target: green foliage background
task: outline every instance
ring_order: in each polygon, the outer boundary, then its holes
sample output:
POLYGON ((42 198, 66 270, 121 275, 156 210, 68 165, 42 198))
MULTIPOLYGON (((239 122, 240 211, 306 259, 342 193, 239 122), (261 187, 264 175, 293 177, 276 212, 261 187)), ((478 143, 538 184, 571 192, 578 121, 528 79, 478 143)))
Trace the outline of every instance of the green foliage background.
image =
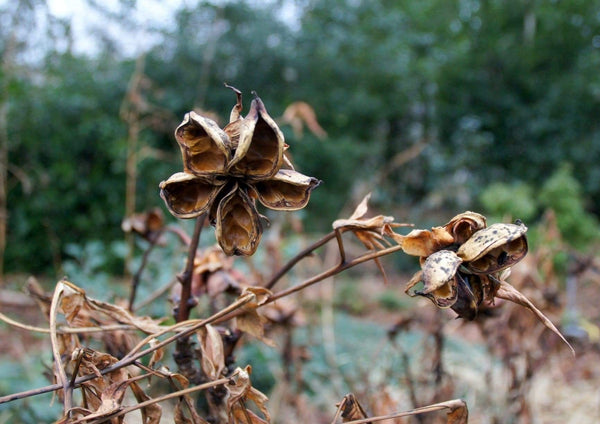
MULTIPOLYGON (((487 208, 489 212, 536 220, 548 206, 556 208, 573 243, 585 245, 598 236, 596 216, 600 210, 600 27, 600 4, 595 0, 559 1, 432 0, 418 1, 290 0, 270 2, 262 7, 256 2, 189 2, 174 11, 176 25, 153 31, 160 41, 140 52, 145 58, 145 73, 151 82, 147 101, 166 112, 159 125, 142 131, 140 144, 162 154, 146 156, 139 164, 137 210, 160 205, 157 184, 181 167, 179 153, 171 133, 186 112, 194 108, 210 109, 226 119, 235 97, 221 85, 226 81, 242 90, 248 100, 251 89, 257 91, 275 118, 293 101, 310 102, 329 137, 320 141, 308 132, 300 139, 283 125, 297 168, 324 181, 303 215, 306 229, 324 231, 361 190, 373 190, 373 205, 389 215, 423 225, 431 220, 448 218, 461 209, 487 208), (396 156, 421 142, 425 147, 419 156, 400 166, 393 166, 396 156), (294 19, 281 17, 291 6, 296 12, 294 19)), ((120 224, 124 211, 127 126, 118 115, 137 58, 125 55, 109 32, 96 34, 97 52, 87 55, 73 50, 71 22, 50 17, 44 0, 20 0, 0 6, 3 103, 7 106, 8 160, 8 239, 4 261, 6 271, 59 273, 73 246, 97 240, 107 246, 122 237, 120 224), (47 17, 43 44, 32 37, 43 16, 47 17)), ((106 14, 107 24, 128 27, 127 13, 139 6, 136 1, 123 1, 117 14, 106 14)), ((118 262, 110 262, 109 270, 119 272, 118 262)))

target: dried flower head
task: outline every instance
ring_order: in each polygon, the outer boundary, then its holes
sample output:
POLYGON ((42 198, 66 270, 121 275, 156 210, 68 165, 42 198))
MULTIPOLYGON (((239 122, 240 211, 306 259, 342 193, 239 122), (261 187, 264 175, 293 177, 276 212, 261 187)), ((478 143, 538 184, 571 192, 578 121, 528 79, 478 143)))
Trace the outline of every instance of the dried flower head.
POLYGON ((276 210, 299 210, 307 205, 311 191, 319 185, 320 181, 295 171, 283 154, 287 147, 282 133, 273 119, 269 116, 261 99, 255 95, 246 118, 241 118, 242 102, 241 92, 233 88, 237 96, 237 102, 232 110, 229 124, 222 129, 211 119, 190 111, 174 133, 181 150, 184 169, 160 184, 161 195, 172 215, 181 218, 192 218, 208 212, 210 223, 216 227, 216 238, 223 251, 229 255, 252 255, 257 249, 262 233, 261 217, 256 208, 256 198, 265 207, 276 210))
POLYGON ((429 298, 438 308, 452 308, 460 317, 470 320, 475 319, 483 302, 493 303, 495 297, 511 301, 529 309, 542 321, 544 325, 558 335, 567 345, 571 347, 558 330, 530 301, 506 281, 510 273, 510 268, 524 258, 528 251, 528 245, 526 236, 527 228, 519 219, 514 224, 500 223, 487 226, 485 216, 472 212, 467 212, 458 215, 442 227, 435 227, 430 230, 414 230, 405 236, 395 233, 388 229, 386 234, 394 239, 401 246, 405 253, 420 256, 421 268, 409 281, 405 291, 412 296, 423 296, 429 298), (421 290, 411 291, 418 283, 424 283, 421 290))

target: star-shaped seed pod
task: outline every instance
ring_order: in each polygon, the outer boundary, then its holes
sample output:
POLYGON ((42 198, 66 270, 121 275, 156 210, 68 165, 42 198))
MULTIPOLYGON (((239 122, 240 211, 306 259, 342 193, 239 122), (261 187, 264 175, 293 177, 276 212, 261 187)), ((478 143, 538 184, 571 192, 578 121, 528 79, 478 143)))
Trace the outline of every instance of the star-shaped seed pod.
POLYGON ((309 200, 311 191, 320 184, 320 180, 298 173, 282 154, 287 147, 282 133, 273 119, 269 116, 261 99, 255 95, 247 116, 243 119, 240 114, 242 109, 241 92, 230 87, 237 93, 237 102, 231 113, 230 123, 222 129, 212 120, 192 111, 187 114, 174 133, 181 150, 184 169, 160 184, 160 193, 171 213, 178 218, 194 218, 208 212, 210 223, 215 226, 217 241, 227 255, 252 255, 257 249, 262 233, 261 217, 256 209, 256 198, 265 207, 276 210, 297 210, 305 207, 309 200))

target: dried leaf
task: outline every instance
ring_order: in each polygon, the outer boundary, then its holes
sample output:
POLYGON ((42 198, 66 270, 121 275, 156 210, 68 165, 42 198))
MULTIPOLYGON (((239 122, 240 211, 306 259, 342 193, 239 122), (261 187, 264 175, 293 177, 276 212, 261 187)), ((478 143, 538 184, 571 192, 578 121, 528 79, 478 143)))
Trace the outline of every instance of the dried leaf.
POLYGON ((223 174, 230 158, 229 143, 229 139, 227 135, 213 120, 199 115, 192 111, 185 115, 184 120, 175 131, 175 136, 180 147, 185 171, 199 176, 206 175, 213 175, 217 173, 223 174))
POLYGON ((127 233, 132 232, 136 233, 148 240, 154 237, 164 226, 164 217, 160 208, 154 208, 146 212, 134 214, 124 219, 121 225, 122 230, 127 233))
POLYGON ((260 222, 260 218, 253 200, 248 195, 244 189, 238 188, 238 184, 235 184, 229 193, 220 201, 217 209, 216 224, 216 237, 219 244, 223 250, 227 255, 239 255, 250 256, 257 250, 262 233, 262 227, 260 222))
POLYGON ((507 300, 525 307, 533 312, 536 316, 546 327, 559 336, 562 341, 569 347, 574 357, 575 356, 575 352, 573 348, 551 321, 526 297, 504 280, 498 280, 499 287, 496 293, 496 297, 507 300))
POLYGON ((259 339, 266 344, 270 346, 275 346, 275 343, 271 340, 265 337, 265 332, 264 327, 266 319, 258 313, 257 308, 268 300, 272 294, 270 290, 260 287, 247 287, 238 298, 244 298, 249 292, 254 296, 253 300, 245 304, 242 310, 244 312, 236 317, 236 325, 238 329, 259 339))
MULTIPOLYGON (((147 366, 150 368, 154 368, 157 363, 164 357, 164 346, 162 347, 154 350, 147 366)), ((153 347, 159 344, 159 340, 155 338, 154 338, 149 341, 149 347, 153 347)))
POLYGON ((220 378, 225 367, 225 363, 223 343, 222 339, 219 333, 213 326, 209 324, 199 329, 196 334, 199 340, 201 353, 201 368, 209 380, 216 380, 220 378))
POLYGON ((468 424, 468 411, 467 404, 462 400, 458 399, 456 400, 447 402, 449 405, 450 410, 447 414, 447 424, 468 424))
POLYGON ((168 180, 160 182, 160 195, 165 202, 171 214, 179 218, 193 218, 198 216, 207 211, 217 196, 225 182, 206 177, 200 177, 184 172, 179 172, 174 174, 168 180))
POLYGON ((368 417, 366 413, 356 398, 354 394, 350 393, 343 397, 345 398, 342 401, 342 417, 344 422, 363 419, 368 417))
POLYGON ((310 198, 310 193, 322 182, 315 178, 306 176, 294 170, 280 169, 272 178, 265 180, 255 182, 254 185, 258 196, 258 200, 265 206, 271 209, 288 211, 302 209, 307 205, 310 198))
MULTIPOLYGON (((142 420, 142 424, 159 424, 162 414, 162 407, 157 403, 152 403, 142 408, 141 407, 142 420)), ((141 388, 135 381, 130 384, 130 387, 138 403, 142 403, 151 399, 141 388)))
POLYGON ((252 102, 249 112, 242 122, 240 128, 239 143, 234 155, 228 166, 228 170, 231 175, 242 177, 248 177, 256 179, 264 179, 272 177, 280 169, 283 159, 284 137, 274 120, 269 116, 263 103, 257 96, 252 102))
POLYGON ((230 418, 235 417, 240 423, 251 424, 264 424, 270 422, 270 415, 266 405, 268 397, 253 387, 250 380, 251 367, 247 365, 245 369, 237 368, 232 375, 232 383, 227 386, 229 393, 227 400, 227 407, 230 418), (253 402, 266 419, 263 420, 245 408, 245 403, 249 401, 253 402))
MULTIPOLYGON (((129 381, 120 381, 112 384, 99 393, 100 399, 98 407, 90 414, 85 416, 84 422, 99 418, 107 417, 119 411, 121 407, 125 392, 128 386, 129 381)), ((110 419, 110 424, 119 424, 123 422, 124 417, 123 416, 110 419)))

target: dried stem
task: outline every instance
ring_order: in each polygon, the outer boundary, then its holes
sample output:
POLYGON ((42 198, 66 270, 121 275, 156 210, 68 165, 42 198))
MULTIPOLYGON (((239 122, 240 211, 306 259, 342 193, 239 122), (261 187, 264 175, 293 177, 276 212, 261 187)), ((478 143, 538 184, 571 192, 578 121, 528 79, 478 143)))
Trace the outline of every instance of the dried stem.
MULTIPOLYGON (((190 335, 200 328, 216 321, 227 315, 256 298, 253 294, 249 294, 240 298, 227 307, 208 318, 201 320, 195 320, 179 323, 151 336, 147 337, 143 342, 142 346, 149 341, 161 335, 182 327, 189 325, 187 328, 155 345, 135 354, 131 353, 141 349, 140 344, 121 360, 111 366, 100 370, 100 374, 104 375, 134 363, 139 359, 165 346, 182 337, 186 337, 190 335)), ((54 384, 43 387, 0 397, 0 404, 15 400, 51 392, 63 388, 63 384, 54 384)), ((79 378, 75 382, 74 387, 98 377, 94 374, 90 374, 79 378)))
MULTIPOLYGON (((61 326, 56 328, 56 334, 92 333, 112 331, 123 330, 137 331, 137 328, 128 324, 116 324, 112 325, 108 325, 95 327, 69 327, 61 326)), ((16 321, 0 312, 0 320, 8 324, 21 329, 41 333, 51 333, 51 329, 41 327, 33 326, 16 321)))
POLYGON ((152 292, 147 298, 142 301, 134 308, 132 312, 135 312, 151 304, 159 298, 166 292, 172 288, 177 282, 178 279, 174 278, 166 284, 152 292))
POLYGON ((62 363, 61 354, 59 350, 59 343, 56 330, 57 326, 56 322, 57 318, 59 303, 62 297, 64 286, 62 282, 59 282, 56 287, 53 295, 50 310, 50 315, 49 320, 51 344, 55 367, 61 387, 64 393, 64 412, 66 416, 72 407, 72 386, 67 378, 67 376, 62 363))
POLYGON ((398 245, 395 245, 388 248, 372 252, 371 251, 360 256, 350 261, 345 262, 341 262, 337 265, 313 277, 306 280, 302 283, 298 285, 285 290, 283 290, 273 295, 265 304, 271 303, 281 298, 302 290, 307 287, 346 270, 362 263, 402 250, 402 246, 398 245))
POLYGON ((141 263, 138 269, 132 278, 131 285, 131 290, 129 300, 128 309, 130 312, 134 311, 133 305, 134 303, 141 276, 147 264, 149 256, 152 251, 157 244, 158 241, 164 231, 164 227, 155 233, 148 239, 149 243, 148 248, 144 252, 141 263))
POLYGON ((185 321, 189 318, 191 306, 190 304, 191 298, 191 284, 195 257, 200 238, 202 228, 205 220, 206 214, 201 214, 196 220, 193 236, 189 246, 186 266, 183 272, 177 277, 182 286, 181 293, 181 297, 176 319, 177 322, 185 321))
MULTIPOLYGON (((111 415, 97 418, 92 421, 89 421, 89 424, 98 424, 107 422, 111 418, 115 418, 139 409, 144 408, 150 405, 189 394, 195 392, 226 384, 230 382, 230 378, 223 378, 196 386, 191 387, 174 392, 152 399, 145 401, 129 407, 126 407, 111 415)), ((71 423, 73 424, 88 422, 85 417, 81 418, 71 423)))
POLYGON ((338 420, 347 401, 347 397, 345 395, 341 402, 336 406, 338 406, 336 412, 336 413, 331 423, 331 424, 335 424, 337 420, 338 420))
POLYGON ((265 286, 266 288, 271 289, 281 278, 285 274, 302 259, 310 255, 315 250, 319 248, 325 244, 337 235, 333 231, 314 243, 303 250, 296 255, 284 266, 277 272, 265 286))
POLYGON ((462 399, 455 399, 449 401, 438 403, 408 411, 400 412, 357 420, 347 421, 346 424, 365 424, 377 421, 382 421, 397 418, 416 415, 448 409, 452 412, 457 409, 467 407, 462 399))

